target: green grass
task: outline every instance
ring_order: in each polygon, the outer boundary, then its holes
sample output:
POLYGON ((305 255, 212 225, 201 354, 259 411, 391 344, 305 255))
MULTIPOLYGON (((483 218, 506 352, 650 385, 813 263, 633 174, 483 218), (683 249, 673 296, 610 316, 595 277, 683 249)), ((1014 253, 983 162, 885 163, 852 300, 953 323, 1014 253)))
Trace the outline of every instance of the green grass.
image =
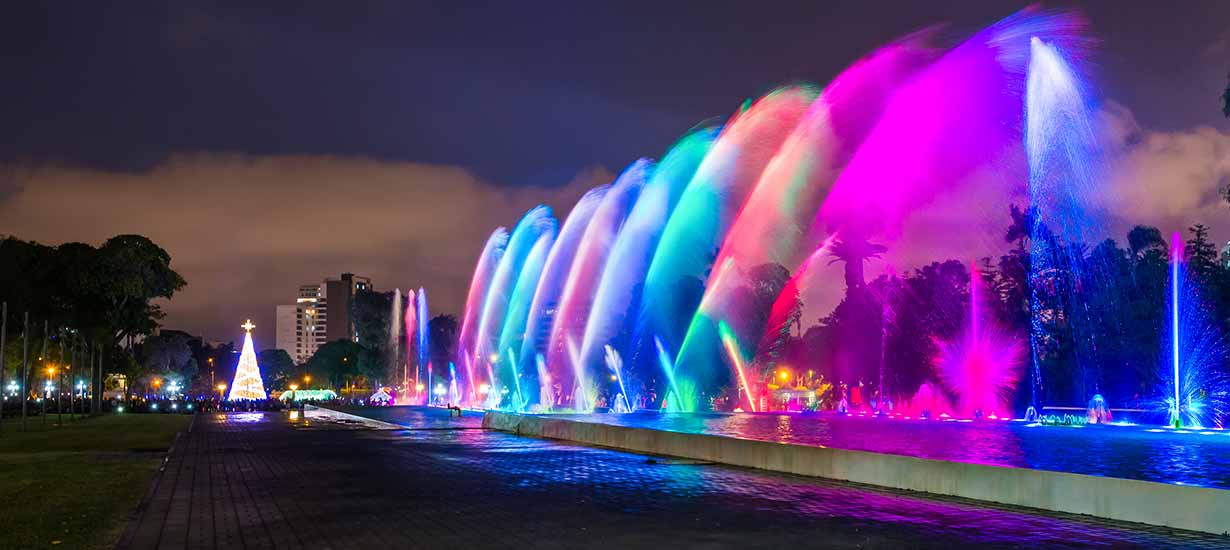
POLYGON ((69 421, 66 416, 64 426, 54 426, 50 417, 45 430, 37 417, 29 422, 30 432, 20 433, 20 421, 5 420, 0 441, 0 549, 37 548, 112 548, 118 540, 131 513, 139 502, 149 480, 177 433, 186 429, 192 417, 183 415, 133 414, 69 421))

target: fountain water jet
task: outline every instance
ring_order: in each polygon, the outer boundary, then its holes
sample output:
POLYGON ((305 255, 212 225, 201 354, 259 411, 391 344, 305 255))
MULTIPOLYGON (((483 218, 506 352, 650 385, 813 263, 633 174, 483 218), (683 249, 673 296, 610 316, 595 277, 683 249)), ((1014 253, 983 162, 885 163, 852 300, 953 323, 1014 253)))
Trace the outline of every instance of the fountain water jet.
POLYGON ((976 266, 971 266, 969 292, 970 305, 964 334, 952 342, 937 342, 936 370, 945 389, 955 397, 954 413, 967 419, 985 416, 1003 417, 1010 416, 1011 395, 1017 384, 1024 349, 1019 340, 1005 333, 988 318, 986 309, 982 304, 981 277, 976 266))
POLYGON ((636 306, 641 300, 639 285, 656 250, 664 226, 697 168, 710 149, 717 134, 717 129, 707 128, 690 132, 674 144, 663 159, 654 169, 611 248, 610 258, 606 263, 594 296, 593 307, 585 328, 580 357, 583 363, 589 363, 603 346, 614 344, 626 356, 631 357, 637 351, 636 342, 614 341, 623 332, 634 333, 636 317, 636 306))
POLYGON ((556 239, 557 227, 553 222, 549 227, 543 230, 525 258, 508 303, 507 311, 500 331, 496 351, 506 360, 500 361, 505 364, 496 370, 497 386, 508 387, 510 379, 517 388, 517 398, 516 407, 522 407, 525 403, 520 390, 520 375, 522 360, 519 356, 523 349, 527 323, 529 319, 533 296, 548 258, 549 253, 556 239))
MULTIPOLYGON (((646 273, 637 328, 637 341, 646 341, 655 336, 661 339, 668 349, 679 349, 696 306, 680 304, 676 297, 680 283, 697 279, 703 286, 715 259, 714 251, 719 249, 741 206, 780 147, 797 125, 816 97, 816 91, 804 86, 778 89, 758 100, 727 124, 700 165, 662 231, 661 240, 646 273)), ((690 369, 676 359, 675 375, 705 380, 710 378, 701 363, 690 369)))
MULTIPOLYGON (((581 342, 604 267, 619 233, 628 215, 653 169, 653 163, 644 158, 631 164, 615 181, 598 206, 583 234, 567 277, 552 326, 548 349, 545 354, 552 379, 561 383, 566 392, 570 386, 574 388, 573 394, 584 397, 590 389, 586 387, 585 365, 580 359, 580 350, 575 348, 581 342)), ((574 409, 588 411, 592 406, 592 400, 574 404, 574 409)))
POLYGON ((751 387, 748 383, 745 373, 744 360, 738 346, 732 331, 725 321, 719 321, 718 326, 718 331, 729 358, 733 364, 737 374, 738 380, 747 397, 749 407, 752 412, 756 412, 757 408, 751 387))
MULTIPOLYGON (((399 350, 401 344, 402 316, 402 297, 400 289, 395 289, 391 303, 389 326, 386 343, 386 357, 388 361, 387 369, 391 385, 395 384, 394 379, 398 364, 402 363, 400 386, 396 389, 397 398, 402 401, 406 400, 410 392, 406 390, 408 386, 406 364, 401 362, 399 350)), ((413 324, 406 323, 407 331, 413 331, 413 324)), ((413 291, 409 291, 412 297, 413 291)))
POLYGON ((1147 403, 1148 407, 1165 413, 1166 423, 1175 428, 1224 427, 1224 420, 1230 413, 1230 375, 1220 371, 1230 360, 1230 343, 1212 315, 1198 285, 1190 279, 1186 269, 1186 253, 1181 234, 1176 231, 1171 237, 1168 319, 1169 346, 1162 361, 1161 376, 1165 390, 1161 396, 1147 403))
POLYGON ((741 290, 755 286, 759 266, 776 264, 791 270, 798 265, 800 253, 814 248, 819 232, 811 231, 817 211, 842 170, 879 119, 883 108, 900 82, 908 81, 934 54, 922 44, 930 33, 922 32, 882 48, 851 65, 825 87, 766 166, 724 238, 714 266, 733 265, 722 277, 711 277, 681 345, 676 363, 686 365, 691 361, 712 362, 717 357, 704 351, 717 349, 716 319, 729 319, 740 347, 755 345, 766 327, 754 321, 760 317, 752 310, 757 304, 742 297, 741 290), (702 357, 690 356, 699 351, 702 357))
MULTIPOLYGON (((629 399, 622 370, 623 364, 622 360, 618 352, 608 345, 604 347, 605 351, 605 363, 608 369, 612 371, 619 385, 620 392, 616 397, 616 401, 622 397, 625 401, 625 410, 616 412, 631 412, 631 407, 627 405, 629 399)), ((612 404, 612 411, 617 408, 612 404)))
MULTIPOLYGON (((407 310, 415 309, 417 321, 417 353, 416 380, 424 369, 428 369, 428 376, 430 380, 431 359, 430 336, 430 323, 427 296, 424 288, 420 287, 412 299, 407 300, 407 310)), ((407 328, 407 362, 409 359, 409 343, 415 332, 407 328)))
POLYGON ((501 395, 505 386, 496 386, 495 365, 503 355, 498 348, 500 333, 510 306, 513 305, 515 287, 527 260, 535 248, 542 234, 555 232, 557 226, 550 207, 539 205, 526 213, 515 227, 509 238, 507 246, 497 265, 491 280, 491 284, 484 301, 478 327, 474 350, 471 361, 477 365, 481 360, 487 369, 487 383, 498 391, 492 395, 501 395))
POLYGON ((610 187, 600 186, 585 193, 571 210, 551 248, 538 280, 527 316, 520 358, 535 357, 536 379, 539 386, 540 407, 549 410, 556 404, 553 398, 542 402, 543 396, 554 396, 553 385, 558 380, 553 380, 546 365, 545 357, 554 318, 557 312, 561 294, 570 272, 585 231, 610 187))
MULTIPOLYGON (((477 391, 478 385, 473 371, 475 366, 472 359, 477 352, 476 348, 479 319, 497 265, 507 245, 509 237, 506 227, 499 227, 489 237, 478 260, 469 289, 458 339, 457 353, 466 369, 466 391, 472 404, 478 402, 477 391)), ((427 382, 427 390, 431 392, 432 384, 430 378, 427 382)))

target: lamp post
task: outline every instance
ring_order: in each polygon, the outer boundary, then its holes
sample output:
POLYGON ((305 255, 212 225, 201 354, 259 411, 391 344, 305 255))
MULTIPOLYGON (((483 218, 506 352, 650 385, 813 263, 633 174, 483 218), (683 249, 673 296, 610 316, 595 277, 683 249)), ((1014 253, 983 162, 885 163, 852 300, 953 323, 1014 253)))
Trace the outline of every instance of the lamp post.
MULTIPOLYGON (((28 380, 28 325, 29 317, 28 311, 24 313, 24 318, 22 336, 22 372, 20 386, 25 393, 28 380)), ((23 393, 22 398, 22 427, 23 433, 27 428, 27 406, 28 396, 23 393)))
POLYGON ((226 383, 219 383, 216 387, 219 392, 220 397, 220 401, 225 401, 225 395, 224 393, 227 387, 226 383))
MULTIPOLYGON (((55 389, 57 400, 57 414, 58 416, 57 421, 59 425, 63 425, 62 406, 62 390, 64 386, 63 382, 65 373, 68 369, 67 364, 64 367, 58 370, 58 376, 55 389)), ((62 360, 62 353, 61 355, 61 362, 62 360)))
MULTIPOLYGON (((49 338, 49 323, 46 319, 44 322, 44 340, 43 340, 41 352, 38 357, 38 361, 42 362, 46 365, 47 350, 47 346, 49 338)), ((49 395, 46 391, 41 402, 42 404, 42 423, 45 428, 46 422, 46 402, 49 395)))
POLYGON ((7 326, 7 301, 0 304, 0 433, 2 433, 2 426, 3 410, 7 397, 4 393, 5 357, 7 326))
POLYGON ((47 375, 45 379, 44 390, 44 394, 41 401, 42 407, 42 423, 45 428, 46 425, 46 408, 51 392, 54 388, 52 378, 55 374, 56 370, 54 366, 49 366, 46 371, 47 375))
MULTIPOLYGON (((77 333, 75 329, 72 332, 72 341, 70 345, 71 353, 71 359, 69 364, 69 368, 77 365, 76 361, 77 345, 77 333)), ((76 392, 70 392, 70 420, 76 420, 76 407, 75 403, 76 397, 76 392)), ((79 381, 77 385, 81 385, 79 381)))
POLYGON ((59 377, 57 380, 56 393, 57 401, 57 421, 59 425, 63 426, 62 403, 62 390, 64 386, 63 380, 67 370, 70 368, 70 365, 64 364, 64 350, 62 334, 58 335, 59 345, 59 360, 64 368, 59 369, 59 377))

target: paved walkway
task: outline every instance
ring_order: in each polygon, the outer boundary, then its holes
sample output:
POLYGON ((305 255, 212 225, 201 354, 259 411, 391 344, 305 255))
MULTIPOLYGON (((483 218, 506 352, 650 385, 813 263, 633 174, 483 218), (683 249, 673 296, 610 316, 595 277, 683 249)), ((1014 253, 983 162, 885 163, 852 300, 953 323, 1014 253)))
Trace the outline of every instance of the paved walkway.
POLYGON ((588 548, 944 548, 1134 547, 1147 548, 1227 548, 1230 539, 1067 516, 1039 514, 810 479, 559 444, 478 429, 469 421, 450 426, 435 419, 418 430, 379 430, 337 423, 291 420, 285 412, 199 415, 194 430, 180 439, 121 543, 122 549, 199 548, 234 550, 253 548, 369 549, 378 548, 555 548, 573 550, 588 548))

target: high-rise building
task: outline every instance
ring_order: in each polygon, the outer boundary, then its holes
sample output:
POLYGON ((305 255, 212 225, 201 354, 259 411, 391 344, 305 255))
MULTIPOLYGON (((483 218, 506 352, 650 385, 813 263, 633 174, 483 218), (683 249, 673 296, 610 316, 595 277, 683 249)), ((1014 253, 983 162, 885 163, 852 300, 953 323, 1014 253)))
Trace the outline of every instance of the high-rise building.
POLYGON ((356 291, 372 289, 370 279, 345 273, 336 279, 330 278, 318 284, 305 284, 298 288, 296 303, 277 306, 276 344, 278 349, 284 350, 298 363, 303 363, 312 357, 321 346, 330 341, 341 339, 357 339, 350 308, 356 291))
POLYGON ((354 327, 352 312, 352 306, 355 292, 372 289, 370 278, 357 276, 350 273, 343 273, 338 279, 326 279, 322 285, 324 299, 328 306, 331 313, 330 322, 326 324, 326 341, 332 341, 346 339, 357 341, 357 334, 354 327))

